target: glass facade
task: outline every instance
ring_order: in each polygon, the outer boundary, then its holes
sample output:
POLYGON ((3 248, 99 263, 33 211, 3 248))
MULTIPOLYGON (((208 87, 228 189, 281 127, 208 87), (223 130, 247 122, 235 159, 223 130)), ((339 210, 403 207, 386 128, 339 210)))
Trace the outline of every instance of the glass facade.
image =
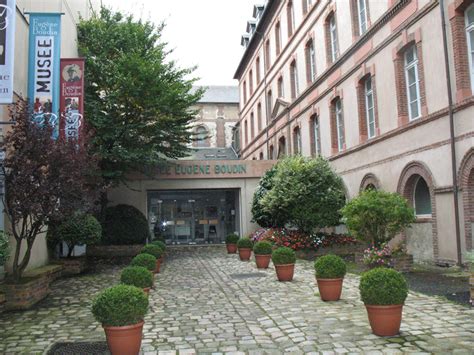
POLYGON ((202 244, 223 243, 227 235, 233 233, 240 234, 239 189, 223 190, 214 190, 174 190, 152 191, 148 192, 148 219, 151 232, 156 236, 164 238, 167 244, 202 244))

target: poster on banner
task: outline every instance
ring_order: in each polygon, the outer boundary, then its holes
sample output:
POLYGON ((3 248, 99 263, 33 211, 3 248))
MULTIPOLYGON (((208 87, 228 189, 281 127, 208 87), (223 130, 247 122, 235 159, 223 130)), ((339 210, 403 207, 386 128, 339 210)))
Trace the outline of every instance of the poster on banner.
POLYGON ((83 122, 84 102, 84 59, 78 58, 76 59, 61 59, 60 66, 60 71, 61 75, 60 80, 60 86, 61 90, 60 95, 60 110, 61 114, 60 125, 60 132, 61 136, 67 139, 80 139, 83 122))
POLYGON ((13 103, 13 87, 14 65, 15 26, 16 10, 16 0, 0 0, 0 104, 8 104, 13 103))
POLYGON ((59 134, 59 102, 60 80, 61 13, 29 13, 30 18, 29 39, 29 65, 28 88, 28 95, 33 111, 33 116, 35 121, 40 124, 47 122, 53 126, 53 137, 57 138, 59 134))

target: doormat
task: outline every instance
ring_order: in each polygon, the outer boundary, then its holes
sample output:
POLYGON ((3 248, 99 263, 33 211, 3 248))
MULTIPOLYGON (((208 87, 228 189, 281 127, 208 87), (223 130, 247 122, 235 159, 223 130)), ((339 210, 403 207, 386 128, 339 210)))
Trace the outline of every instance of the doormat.
POLYGON ((106 341, 100 341, 96 342, 62 342, 54 344, 47 353, 49 355, 106 355, 110 354, 106 341))

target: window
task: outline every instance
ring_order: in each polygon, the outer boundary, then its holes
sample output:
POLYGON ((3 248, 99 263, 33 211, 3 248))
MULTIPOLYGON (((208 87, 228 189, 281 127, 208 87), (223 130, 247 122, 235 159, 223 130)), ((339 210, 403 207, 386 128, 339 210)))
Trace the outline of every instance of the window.
POLYGON ((260 57, 257 57, 256 60, 256 81, 257 85, 259 84, 261 79, 260 72, 260 68, 261 64, 260 61, 260 57))
POLYGON ((272 92, 270 89, 267 94, 267 103, 269 110, 269 116, 270 118, 272 113, 273 107, 273 101, 272 92))
POLYGON ((312 6, 312 0, 302 0, 303 12, 303 14, 307 14, 309 10, 312 6))
POLYGON ((364 90, 365 92, 365 104, 366 112, 367 128, 367 132, 368 138, 374 138, 376 131, 375 118, 374 95, 372 85, 372 80, 370 76, 365 80, 364 90))
POLYGON ((200 127, 197 127, 195 132, 196 134, 196 144, 195 142, 196 147, 207 147, 208 145, 207 139, 208 137, 208 133, 206 128, 202 126, 198 126, 200 127))
POLYGON ((342 103, 340 99, 335 100, 335 117, 336 123, 337 141, 337 145, 338 151, 342 151, 344 148, 345 140, 344 133, 343 112, 342 107, 342 103))
POLYGON ((335 14, 333 13, 329 19, 329 35, 331 55, 331 62, 335 62, 339 55, 338 41, 337 38, 337 31, 335 14))
POLYGON ((259 160, 264 160, 264 156, 263 152, 260 152, 259 156, 259 160))
POLYGON ((277 57, 280 53, 281 49, 281 29, 280 22, 278 22, 275 26, 275 43, 276 53, 277 57))
POLYGON ((291 91, 291 98, 293 99, 297 97, 299 93, 298 80, 298 76, 296 63, 295 59, 290 65, 290 71, 291 91))
POLYGON ((357 0, 358 21, 359 23, 359 35, 362 35, 367 31, 368 25, 367 7, 366 0, 357 0))
POLYGON ((302 152, 302 148, 301 133, 299 127, 296 127, 294 130, 293 134, 294 146, 294 154, 301 154, 302 152))
POLYGON ((265 68, 267 71, 269 70, 271 65, 270 64, 270 40, 268 39, 265 44, 265 68))
POLYGON ((413 197, 413 205, 415 209, 416 216, 431 216, 432 212, 431 202, 431 198, 429 188, 425 180, 420 176, 419 176, 415 184, 414 192, 413 197))
POLYGON ((249 83, 250 95, 254 94, 253 93, 253 72, 251 69, 249 72, 249 83))
POLYGON ((284 90, 283 81, 283 77, 280 76, 277 82, 278 90, 278 96, 279 98, 283 98, 284 96, 284 90))
POLYGON ((247 101, 247 85, 245 80, 243 83, 243 89, 242 89, 243 91, 244 105, 247 101))
POLYGON ((286 141, 285 137, 281 137, 279 140, 278 145, 278 154, 277 158, 279 159, 284 157, 285 155, 286 157, 286 141))
POLYGON ((413 45, 406 50, 404 55, 405 75, 407 95, 409 115, 409 119, 413 120, 421 116, 420 84, 419 82, 418 65, 417 50, 415 45, 413 45))
POLYGON ((252 112, 250 116, 250 134, 251 132, 250 137, 252 141, 255 135, 254 122, 254 113, 252 112))
POLYGON ((287 5, 287 10, 288 30, 288 37, 291 37, 293 34, 295 27, 295 22, 294 13, 293 2, 291 1, 289 1, 287 5))
POLYGON ((269 149, 269 159, 273 160, 275 158, 274 155, 274 147, 272 144, 269 149))
POLYGON ((319 119, 316 114, 315 116, 314 114, 312 121, 312 125, 313 131, 312 129, 313 139, 313 145, 314 143, 313 149, 314 155, 319 156, 321 155, 320 134, 320 126, 319 119))
POLYGON ((259 133, 262 129, 262 110, 261 103, 258 103, 257 108, 257 119, 258 131, 259 133))
POLYGON ((245 146, 249 145, 248 144, 248 123, 246 120, 244 123, 244 136, 245 134, 244 138, 245 146))
POLYGON ((313 83, 316 77, 316 68, 315 53, 313 40, 309 40, 306 46, 306 61, 307 75, 307 79, 308 83, 313 83))
POLYGON ((468 52, 470 80, 471 82, 471 91, 474 92, 474 4, 466 9, 465 13, 466 33, 468 52))

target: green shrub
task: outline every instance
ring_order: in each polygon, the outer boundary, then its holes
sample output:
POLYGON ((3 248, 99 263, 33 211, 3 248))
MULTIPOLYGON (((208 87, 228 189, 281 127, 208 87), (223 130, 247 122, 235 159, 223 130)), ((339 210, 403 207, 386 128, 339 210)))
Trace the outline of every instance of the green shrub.
POLYGON ((154 241, 150 243, 153 245, 159 246, 163 251, 163 252, 166 251, 167 246, 166 245, 163 241, 159 240, 154 240, 154 241))
POLYGON ((358 239, 371 243, 376 246, 380 246, 384 242, 388 241, 405 228, 415 221, 415 214, 413 208, 410 207, 406 199, 397 193, 390 193, 371 189, 363 192, 357 197, 350 201, 342 210, 344 221, 351 234, 358 239))
POLYGON ((236 244, 240 238, 238 235, 234 234, 230 234, 226 237, 226 241, 225 239, 226 244, 236 244))
POLYGON ((149 254, 153 256, 157 259, 160 259, 164 252, 164 251, 160 246, 153 244, 147 244, 141 249, 140 254, 149 254))
POLYGON ((99 294, 94 300, 92 306, 92 312, 96 320, 106 326, 124 326, 136 324, 143 320, 148 308, 148 298, 143 290, 134 286, 124 285, 118 285, 106 289, 99 294))
POLYGON ((268 255, 272 254, 272 245, 270 242, 266 241, 259 241, 261 242, 257 242, 254 247, 253 250, 256 255, 268 255))
POLYGON ((0 266, 6 265, 5 264, 8 259, 10 254, 9 239, 7 234, 0 230, 0 266))
POLYGON ((317 278, 326 279, 332 279, 343 278, 346 273, 346 265, 342 258, 338 256, 334 255, 327 255, 319 257, 315 262, 314 266, 317 278))
POLYGON ((94 245, 100 242, 102 235, 102 227, 95 217, 89 214, 77 214, 70 217, 61 223, 57 224, 52 224, 48 229, 47 237, 48 245, 52 247, 56 246, 59 242, 64 242, 68 248, 68 252, 67 256, 71 258, 75 245, 94 245))
POLYGON ((294 250, 290 248, 286 247, 280 247, 272 251, 272 260, 274 265, 278 265, 293 264, 296 262, 296 255, 294 250))
POLYGON ((148 270, 153 272, 156 268, 156 257, 150 254, 143 253, 138 255, 133 258, 130 264, 130 266, 140 266, 144 267, 148 270))
POLYGON ((253 248, 253 244, 252 241, 248 238, 242 238, 237 241, 237 246, 239 249, 246 248, 252 249, 253 248))
POLYGON ((134 286, 140 288, 148 288, 152 287, 153 283, 153 273, 144 267, 138 266, 128 266, 122 270, 120 279, 123 284, 134 286))
POLYGON ((359 287, 361 298, 364 303, 368 305, 394 305, 403 304, 408 294, 408 285, 403 275, 392 269, 384 268, 376 268, 362 274, 359 287))
POLYGON ((107 208, 105 215, 105 221, 103 224, 103 244, 110 245, 121 245, 144 244, 150 236, 148 223, 144 215, 136 208, 132 206, 122 204, 107 208))

